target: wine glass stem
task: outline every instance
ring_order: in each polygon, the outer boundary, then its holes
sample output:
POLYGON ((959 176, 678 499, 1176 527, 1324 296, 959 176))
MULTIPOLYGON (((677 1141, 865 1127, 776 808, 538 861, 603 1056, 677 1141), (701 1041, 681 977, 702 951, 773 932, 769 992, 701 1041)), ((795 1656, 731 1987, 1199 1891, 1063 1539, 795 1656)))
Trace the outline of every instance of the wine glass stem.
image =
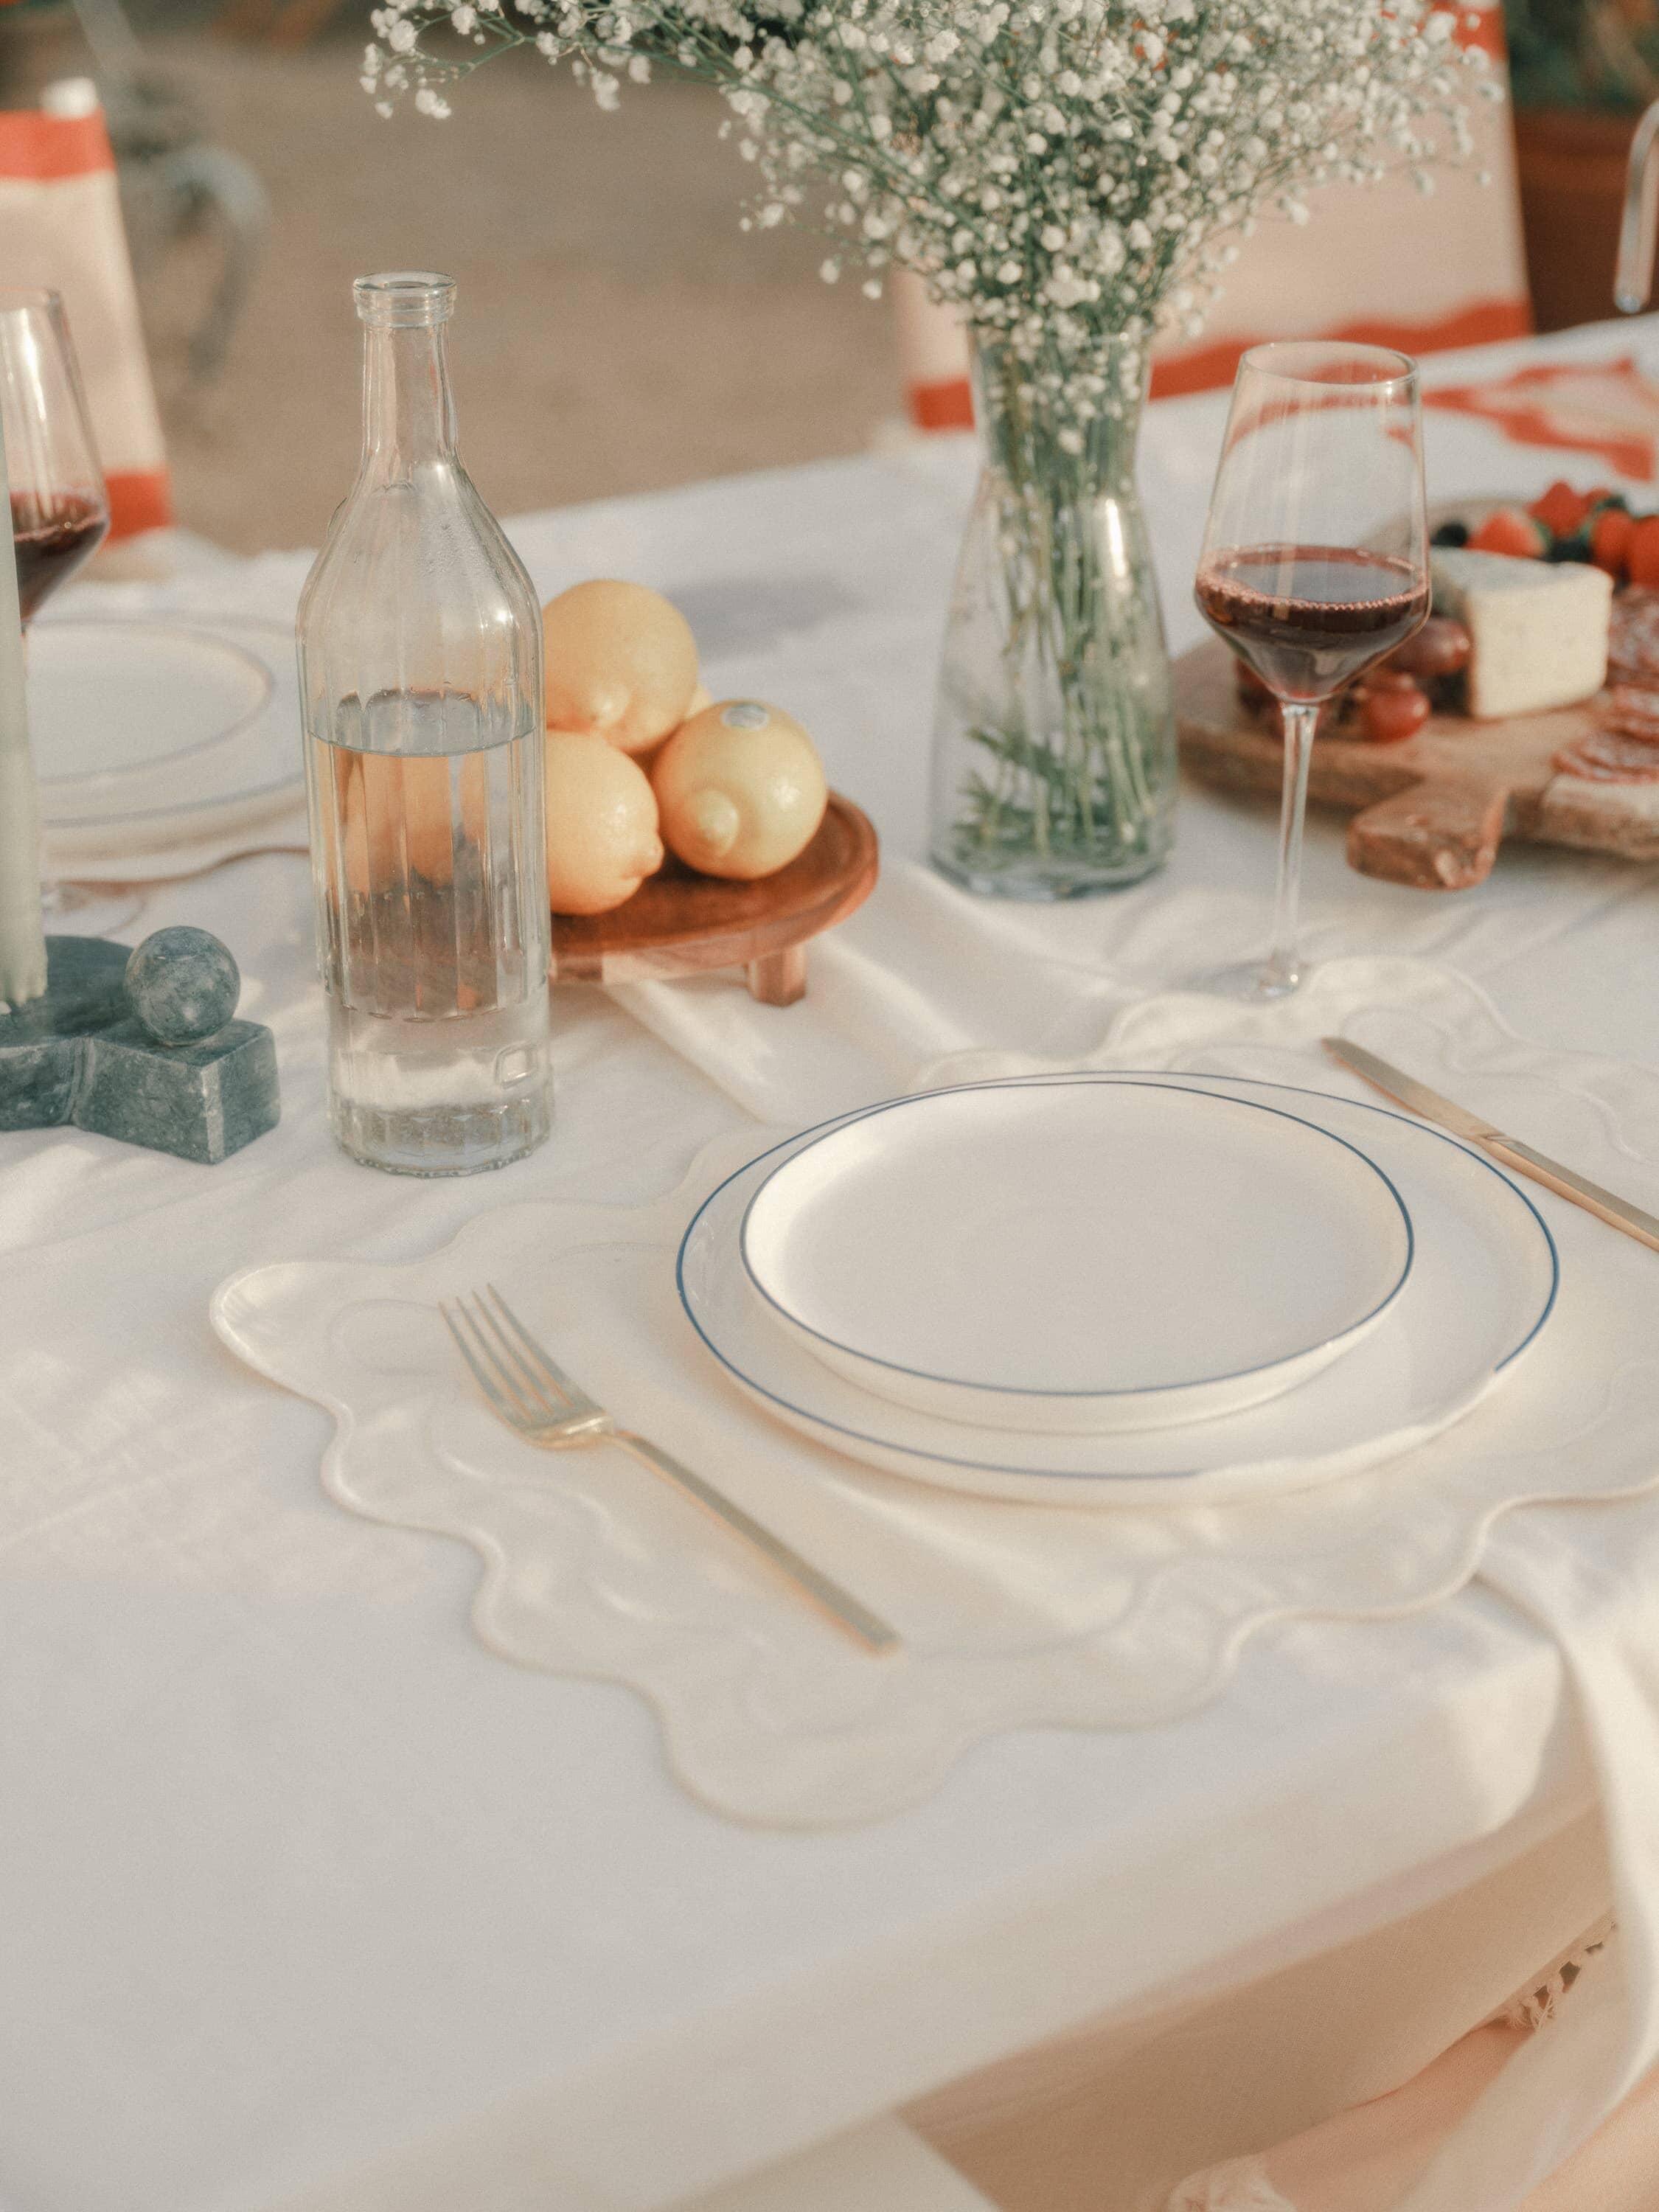
POLYGON ((1317 705, 1285 703, 1282 709, 1284 736, 1284 775, 1276 899, 1272 944, 1262 981, 1270 994, 1293 990, 1298 980, 1297 943, 1304 834, 1310 767, 1318 712, 1317 705))

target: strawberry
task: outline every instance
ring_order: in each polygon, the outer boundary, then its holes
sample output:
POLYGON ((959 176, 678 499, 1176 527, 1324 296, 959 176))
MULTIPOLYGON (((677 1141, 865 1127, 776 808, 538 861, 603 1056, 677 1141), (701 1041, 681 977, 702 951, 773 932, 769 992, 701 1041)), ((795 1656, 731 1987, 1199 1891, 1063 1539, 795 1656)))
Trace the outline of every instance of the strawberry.
POLYGON ((1631 584, 1644 587, 1659 586, 1659 517, 1650 517, 1636 523, 1629 544, 1626 563, 1626 572, 1631 584))
POLYGON ((1608 505, 1595 516, 1589 532, 1590 557, 1593 563, 1620 580, 1626 574, 1632 540, 1638 527, 1634 519, 1621 507, 1608 505))
POLYGON ((1520 507, 1510 507, 1496 508, 1468 538, 1468 550, 1522 557, 1540 558, 1546 550, 1546 534, 1538 522, 1520 507))
POLYGON ((1571 538, 1578 532, 1593 507, 1597 495, 1580 493, 1565 481, 1556 481, 1525 512, 1554 538, 1571 538))

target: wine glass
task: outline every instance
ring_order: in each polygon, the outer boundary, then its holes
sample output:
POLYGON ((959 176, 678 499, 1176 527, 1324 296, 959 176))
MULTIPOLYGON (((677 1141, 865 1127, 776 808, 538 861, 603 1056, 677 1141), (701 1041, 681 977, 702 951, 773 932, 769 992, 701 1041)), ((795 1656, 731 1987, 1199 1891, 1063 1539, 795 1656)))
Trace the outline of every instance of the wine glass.
POLYGON ((1303 977, 1297 951, 1301 859, 1310 761, 1320 704, 1416 632, 1431 607, 1418 372, 1411 359, 1389 349, 1333 342, 1282 342, 1252 348, 1241 359, 1194 586, 1198 609, 1279 702, 1284 730, 1284 776, 1276 904, 1268 957, 1206 979, 1205 987, 1234 997, 1271 1000, 1295 991, 1303 977))
POLYGON ((21 616, 26 625, 49 596, 88 558, 109 530, 109 501, 92 436, 82 384, 59 295, 51 291, 0 289, 0 422, 3 426, 21 616))
MULTIPOLYGON (((51 290, 0 288, 0 424, 3 435, 21 614, 25 629, 46 599, 84 563, 108 532, 110 515, 106 489, 93 440, 80 374, 59 295, 51 290)), ((88 905, 88 896, 69 884, 48 881, 41 890, 46 910, 61 915, 88 905)))

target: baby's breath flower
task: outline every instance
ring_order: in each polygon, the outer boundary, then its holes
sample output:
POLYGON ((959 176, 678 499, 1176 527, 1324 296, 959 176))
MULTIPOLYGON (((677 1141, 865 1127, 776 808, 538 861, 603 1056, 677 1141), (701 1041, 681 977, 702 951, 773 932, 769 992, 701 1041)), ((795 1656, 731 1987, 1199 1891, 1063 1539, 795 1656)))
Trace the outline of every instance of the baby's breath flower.
POLYGON ((1119 410, 1135 395, 1107 390, 1099 373, 1107 336, 1121 331, 1144 343, 1160 325, 1195 335, 1224 271, 1261 215, 1306 222, 1308 187, 1328 180, 1376 181, 1393 155, 1429 188, 1429 164, 1471 153, 1465 94, 1503 98, 1476 49, 1456 50, 1453 15, 1431 0, 770 0, 762 21, 732 0, 382 0, 361 77, 381 112, 411 89, 422 113, 446 116, 452 87, 491 51, 531 42, 550 63, 568 59, 605 109, 661 60, 722 90, 739 152, 757 173, 747 227, 812 222, 836 242, 820 274, 835 283, 849 260, 869 271, 863 289, 878 297, 888 267, 913 269, 987 342, 1007 351, 1036 401, 1077 426, 1119 410), (427 56, 422 35, 443 24, 484 49, 474 60, 427 56))

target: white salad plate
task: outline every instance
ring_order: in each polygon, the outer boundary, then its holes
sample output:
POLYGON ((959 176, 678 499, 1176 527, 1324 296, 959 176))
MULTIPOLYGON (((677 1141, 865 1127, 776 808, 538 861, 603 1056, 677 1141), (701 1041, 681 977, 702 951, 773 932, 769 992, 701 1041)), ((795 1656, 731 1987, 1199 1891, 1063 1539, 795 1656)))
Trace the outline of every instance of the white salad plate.
POLYGON ((881 1110, 869 1108, 792 1139, 728 1179, 702 1204, 683 1238, 678 1263, 679 1295, 692 1327, 734 1383, 769 1413, 826 1446, 889 1471, 952 1490, 1018 1501, 1076 1504, 1221 1503, 1287 1492, 1369 1467, 1427 1441, 1468 1413, 1540 1339, 1555 1300, 1559 1267, 1543 1218, 1522 1191, 1478 1152, 1394 1110, 1283 1085, 1218 1077, 1132 1073, 1042 1079, 970 1087, 978 1093, 1062 1085, 1166 1085, 1187 1093, 1278 1105, 1362 1150, 1400 1194, 1413 1227, 1413 1267, 1403 1288, 1364 1339, 1289 1394, 1213 1419, 1147 1430, 1097 1435, 990 1429, 894 1403, 835 1371, 780 1322, 752 1284, 741 1258, 740 1237, 751 1200, 779 1167, 823 1137, 881 1110))
POLYGON ((304 790, 300 708, 291 625, 250 616, 180 616, 166 617, 44 618, 31 626, 26 652, 30 733, 40 777, 43 826, 53 850, 70 848, 91 856, 232 831, 292 807, 304 790))
POLYGON ((1157 1078, 1107 1084, 1086 1079, 958 1088, 894 1100, 818 1135, 774 1166, 748 1202, 738 1241, 750 1282, 783 1328, 836 1374, 896 1403, 946 1419, 1002 1428, 1097 1434, 1212 1419, 1285 1392, 1364 1340, 1403 1291, 1413 1262, 1410 1216, 1392 1182, 1358 1144, 1274 1102, 1191 1090, 1157 1078))

